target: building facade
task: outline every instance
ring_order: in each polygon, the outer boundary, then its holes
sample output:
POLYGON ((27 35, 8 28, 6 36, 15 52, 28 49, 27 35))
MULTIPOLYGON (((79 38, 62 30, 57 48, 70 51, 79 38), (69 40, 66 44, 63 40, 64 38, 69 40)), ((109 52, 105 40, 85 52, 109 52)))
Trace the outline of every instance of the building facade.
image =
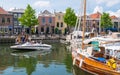
POLYGON ((60 12, 56 12, 54 13, 55 15, 55 30, 57 27, 60 34, 65 34, 67 32, 65 32, 67 27, 66 23, 64 21, 64 13, 60 12))
MULTIPOLYGON (((100 25, 101 19, 102 14, 98 12, 95 13, 90 15, 89 14, 89 19, 88 20, 91 27, 92 28, 90 29, 95 28, 97 32, 100 32, 104 30, 103 27, 102 29, 100 25)), ((114 16, 110 16, 111 20, 112 20, 112 24, 113 24, 112 28, 116 30, 114 31, 120 31, 120 18, 117 17, 113 15, 114 16)), ((91 31, 92 31, 92 30, 91 29, 91 31)))
POLYGON ((94 28, 96 32, 101 32, 100 21, 101 16, 102 14, 98 12, 97 12, 95 13, 94 13, 90 15, 89 16, 90 19, 89 19, 91 27, 91 31, 94 31, 92 29, 94 28))
POLYGON ((10 11, 7 11, 13 15, 13 24, 14 32, 13 30, 14 34, 18 34, 18 33, 22 32, 23 27, 19 21, 18 18, 20 18, 24 13, 24 9, 16 9, 16 8, 10 11))
POLYGON ((8 34, 12 35, 13 33, 13 16, 14 15, 10 14, 1 7, 0 8, 0 34, 2 34, 6 35, 4 34, 8 35, 8 34))
POLYGON ((115 16, 111 16, 110 18, 112 19, 113 27, 114 28, 118 31, 120 31, 120 18, 119 18, 115 16))
POLYGON ((39 21, 38 32, 40 34, 54 34, 55 24, 55 15, 50 12, 47 10, 46 10, 42 12, 38 15, 38 23, 39 21))

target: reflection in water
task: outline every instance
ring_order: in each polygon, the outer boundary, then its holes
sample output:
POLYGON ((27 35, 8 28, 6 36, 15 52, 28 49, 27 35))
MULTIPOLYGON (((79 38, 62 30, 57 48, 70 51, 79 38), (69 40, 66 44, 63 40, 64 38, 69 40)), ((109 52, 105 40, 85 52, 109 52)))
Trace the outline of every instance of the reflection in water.
POLYGON ((73 66, 72 70, 73 74, 74 75, 93 75, 82 70, 76 66, 73 66))
POLYGON ((51 50, 40 50, 38 51, 13 51, 11 54, 11 55, 16 56, 23 56, 27 58, 31 57, 35 57, 39 55, 45 55, 51 52, 51 50))
MULTIPOLYGON (((67 50, 65 45, 63 44, 52 44, 52 50, 46 51, 48 50, 40 51, 14 51, 10 49, 9 48, 10 45, 4 45, 0 46, 0 75, 73 75, 72 70, 73 66, 72 68, 72 61, 71 52, 68 50, 67 50)), ((81 71, 79 70, 76 68, 75 67, 74 75, 84 75, 88 74, 84 72, 83 73, 78 71, 81 71)))

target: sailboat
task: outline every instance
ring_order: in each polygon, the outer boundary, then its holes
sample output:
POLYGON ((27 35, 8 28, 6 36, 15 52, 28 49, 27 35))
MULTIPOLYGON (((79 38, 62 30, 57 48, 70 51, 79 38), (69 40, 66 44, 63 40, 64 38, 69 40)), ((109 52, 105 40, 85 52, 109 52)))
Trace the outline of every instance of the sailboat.
MULTIPOLYGON (((81 10, 83 10, 83 6, 79 9, 82 9, 78 12, 80 13, 78 14, 75 26, 74 31, 67 36, 66 39, 67 42, 70 42, 70 44, 74 44, 75 46, 76 42, 78 44, 80 44, 80 43, 82 40, 83 32, 81 28, 80 29, 82 20, 82 15, 83 11, 81 10)), ((88 37, 90 33, 91 32, 85 32, 85 37, 88 37)), ((82 1, 81 4, 79 5, 82 5, 82 1)))
POLYGON ((72 47, 72 53, 73 65, 75 65, 80 68, 88 72, 99 75, 120 75, 120 60, 117 59, 109 56, 108 54, 106 57, 105 52, 106 52, 104 47, 99 45, 99 43, 97 42, 95 42, 91 44, 85 45, 84 42, 84 38, 85 34, 84 31, 85 33, 86 19, 86 0, 84 0, 83 5, 84 3, 84 12, 83 27, 83 32, 82 36, 83 36, 82 38, 81 47, 72 47))

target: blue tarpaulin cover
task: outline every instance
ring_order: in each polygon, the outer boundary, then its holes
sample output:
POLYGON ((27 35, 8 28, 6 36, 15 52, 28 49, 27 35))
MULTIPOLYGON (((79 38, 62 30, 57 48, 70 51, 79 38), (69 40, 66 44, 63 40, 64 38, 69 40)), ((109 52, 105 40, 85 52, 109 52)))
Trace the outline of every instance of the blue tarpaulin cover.
POLYGON ((95 60, 97 60, 104 63, 105 61, 106 63, 106 59, 104 58, 99 57, 95 60))

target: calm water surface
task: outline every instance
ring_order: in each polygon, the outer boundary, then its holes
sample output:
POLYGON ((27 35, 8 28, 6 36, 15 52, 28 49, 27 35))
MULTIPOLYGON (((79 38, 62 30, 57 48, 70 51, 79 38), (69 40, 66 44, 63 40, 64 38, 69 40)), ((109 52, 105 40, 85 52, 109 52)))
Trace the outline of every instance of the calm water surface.
POLYGON ((0 45, 0 75, 90 75, 90 74, 85 72, 81 70, 75 66, 72 66, 72 62, 71 53, 66 47, 64 44, 60 44, 54 43, 56 44, 52 44, 52 48, 51 50, 37 51, 18 51, 12 50, 8 47, 12 45, 5 44, 0 45))

